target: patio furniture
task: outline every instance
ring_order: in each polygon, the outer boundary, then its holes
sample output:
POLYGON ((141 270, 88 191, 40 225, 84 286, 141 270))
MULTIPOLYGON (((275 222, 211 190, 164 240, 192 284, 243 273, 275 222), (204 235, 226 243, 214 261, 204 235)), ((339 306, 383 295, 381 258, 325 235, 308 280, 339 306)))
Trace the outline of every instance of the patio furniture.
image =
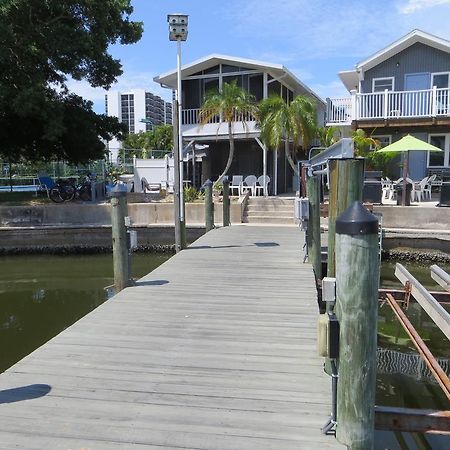
POLYGON ((397 205, 409 206, 412 199, 412 191, 414 183, 410 178, 406 177, 404 182, 403 176, 394 182, 394 187, 395 193, 397 200, 397 205), (406 189, 405 203, 406 204, 402 205, 402 194, 404 189, 406 189))
POLYGON ((246 192, 246 191, 250 191, 250 195, 254 196, 256 193, 256 186, 257 180, 256 176, 252 175, 248 175, 244 180, 244 183, 241 188, 241 192, 242 194, 246 192))
POLYGON ((260 175, 262 176, 258 177, 257 182, 258 183, 255 187, 255 195, 258 195, 258 191, 261 191, 262 195, 264 195, 264 193, 268 191, 268 186, 270 182, 270 177, 267 175, 260 175))
POLYGON ((430 200, 431 198, 431 186, 429 183, 429 177, 424 177, 420 182, 416 183, 413 184, 412 196, 412 200, 415 201, 421 202, 423 197, 425 198, 427 195, 430 200))
POLYGON ((50 198, 49 194, 51 190, 56 184, 54 180, 49 176, 44 174, 39 174, 37 177, 39 181, 39 185, 38 189, 41 191, 45 191, 48 197, 49 198, 50 198))
POLYGON ((381 178, 382 192, 382 198, 387 199, 392 199, 395 194, 395 191, 393 187, 393 181, 386 177, 385 179, 381 178))
POLYGON ((142 191, 145 193, 155 193, 159 194, 161 190, 161 183, 149 183, 145 177, 144 176, 141 180, 142 191))
POLYGON ((233 178, 232 179, 230 187, 230 194, 233 195, 233 190, 237 190, 239 196, 241 195, 243 182, 243 176, 241 175, 235 175, 231 177, 233 178))

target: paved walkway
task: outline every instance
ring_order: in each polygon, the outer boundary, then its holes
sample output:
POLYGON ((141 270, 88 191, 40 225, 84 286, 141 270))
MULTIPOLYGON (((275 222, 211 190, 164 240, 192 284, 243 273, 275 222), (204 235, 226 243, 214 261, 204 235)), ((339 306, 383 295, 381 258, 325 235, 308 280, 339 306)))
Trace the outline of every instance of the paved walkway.
POLYGON ((323 359, 316 356, 316 296, 311 267, 301 263, 301 234, 296 227, 255 227, 236 226, 213 231, 142 279, 136 287, 127 289, 73 325, 0 376, 0 449, 51 450, 83 449, 98 450, 131 449, 277 450, 320 449, 343 449, 332 436, 324 436, 319 432, 330 411, 330 380, 322 371, 323 359))

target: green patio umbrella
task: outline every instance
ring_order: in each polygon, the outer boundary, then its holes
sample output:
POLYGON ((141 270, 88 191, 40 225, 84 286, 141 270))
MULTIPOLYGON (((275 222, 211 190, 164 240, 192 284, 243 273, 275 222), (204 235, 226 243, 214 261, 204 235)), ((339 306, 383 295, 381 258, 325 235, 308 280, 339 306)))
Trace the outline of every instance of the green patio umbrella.
POLYGON ((406 202, 406 186, 407 182, 406 180, 408 172, 409 152, 412 151, 437 151, 442 152, 442 149, 435 146, 419 139, 408 134, 399 140, 377 151, 380 152, 397 152, 402 153, 407 152, 404 158, 403 167, 403 184, 402 201, 402 205, 405 206, 406 202))

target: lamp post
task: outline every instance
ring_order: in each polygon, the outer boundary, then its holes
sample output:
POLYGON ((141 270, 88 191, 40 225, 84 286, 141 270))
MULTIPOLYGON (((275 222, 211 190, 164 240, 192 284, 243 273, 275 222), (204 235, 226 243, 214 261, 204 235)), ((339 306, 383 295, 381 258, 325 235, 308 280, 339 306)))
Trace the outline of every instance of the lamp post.
POLYGON ((179 177, 179 190, 178 194, 179 202, 179 216, 175 218, 179 222, 180 234, 180 249, 186 248, 185 214, 184 196, 183 187, 183 154, 182 131, 182 94, 181 71, 181 42, 187 40, 188 30, 188 16, 183 14, 169 14, 167 19, 169 24, 169 41, 177 41, 177 110, 178 144, 179 165, 178 174, 174 174, 179 177))

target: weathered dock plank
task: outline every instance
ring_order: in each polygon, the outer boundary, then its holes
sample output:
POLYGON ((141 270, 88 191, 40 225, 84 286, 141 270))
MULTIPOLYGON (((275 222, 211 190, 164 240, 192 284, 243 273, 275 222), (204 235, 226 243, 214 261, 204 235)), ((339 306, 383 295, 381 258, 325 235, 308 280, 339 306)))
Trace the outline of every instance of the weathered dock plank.
POLYGON ((296 227, 259 227, 235 226, 213 231, 142 279, 136 287, 126 289, 8 370, 0 376, 0 449, 163 449, 243 450, 342 449, 333 436, 322 436, 320 430, 331 409, 330 379, 322 372, 322 359, 316 356, 316 296, 311 266, 301 263, 301 234, 296 227))

